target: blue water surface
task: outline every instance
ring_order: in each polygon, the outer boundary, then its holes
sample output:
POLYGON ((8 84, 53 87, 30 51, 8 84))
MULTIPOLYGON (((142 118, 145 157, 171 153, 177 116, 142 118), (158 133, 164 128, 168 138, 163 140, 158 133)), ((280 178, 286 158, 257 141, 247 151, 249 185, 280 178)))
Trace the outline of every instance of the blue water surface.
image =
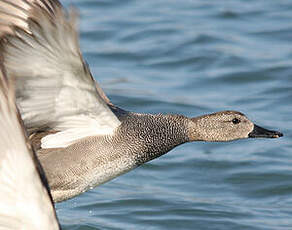
POLYGON ((225 143, 190 143, 177 147, 169 153, 103 185, 89 191, 75 198, 57 205, 57 213, 63 229, 85 230, 98 229, 138 229, 157 230, 198 229, 227 230, 231 229, 264 230, 292 230, 292 224, 292 61, 292 1, 280 0, 237 0, 233 1, 189 0, 63 0, 64 6, 74 5, 80 12, 80 38, 81 48, 95 78, 103 88, 113 103, 125 109, 137 112, 166 113, 179 113, 189 116, 194 116, 229 109, 238 110, 244 113, 258 125, 282 131, 285 136, 279 139, 251 139, 225 143))

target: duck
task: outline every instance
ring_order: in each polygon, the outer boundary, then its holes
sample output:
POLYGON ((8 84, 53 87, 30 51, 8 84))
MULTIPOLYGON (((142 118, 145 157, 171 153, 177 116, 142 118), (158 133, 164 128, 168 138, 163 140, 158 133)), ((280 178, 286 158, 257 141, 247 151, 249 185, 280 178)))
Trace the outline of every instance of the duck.
POLYGON ((0 1, 0 17, 1 21, 0 34, 0 52, 4 67, 15 83, 17 104, 31 143, 46 174, 54 202, 60 202, 76 196, 88 190, 104 183, 168 152, 177 146, 187 142, 207 141, 214 142, 222 142, 248 138, 277 138, 284 135, 280 132, 266 129, 256 125, 242 113, 234 110, 222 111, 200 116, 190 117, 177 114, 146 114, 128 111, 113 104, 93 77, 88 66, 83 57, 80 49, 77 24, 78 14, 75 9, 65 10, 58 0, 24 0, 8 1, 0 1))
POLYGON ((28 139, 27 140, 26 132, 16 106, 15 102, 14 87, 12 83, 8 81, 4 71, 0 67, 0 229, 10 230, 14 229, 47 230, 59 230, 60 226, 56 214, 53 202, 45 175, 35 153, 32 148, 28 139))

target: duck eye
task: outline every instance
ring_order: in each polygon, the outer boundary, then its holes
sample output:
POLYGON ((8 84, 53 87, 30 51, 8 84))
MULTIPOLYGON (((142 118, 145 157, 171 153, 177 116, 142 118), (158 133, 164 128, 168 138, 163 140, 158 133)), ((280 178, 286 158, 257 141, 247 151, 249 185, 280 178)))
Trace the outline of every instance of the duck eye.
POLYGON ((241 121, 237 118, 233 118, 235 119, 232 119, 232 123, 235 124, 241 123, 239 122, 241 121))

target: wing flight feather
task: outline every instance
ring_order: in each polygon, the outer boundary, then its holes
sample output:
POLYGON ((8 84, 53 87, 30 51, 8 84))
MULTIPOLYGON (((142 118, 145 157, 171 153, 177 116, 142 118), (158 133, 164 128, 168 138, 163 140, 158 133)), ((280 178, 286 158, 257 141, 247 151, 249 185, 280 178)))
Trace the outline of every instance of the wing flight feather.
POLYGON ((0 71, 0 230, 23 229, 28 229, 35 230, 39 229, 50 230, 57 230, 59 227, 52 201, 50 197, 48 187, 44 183, 44 174, 40 174, 38 162, 27 141, 23 127, 15 104, 14 89, 11 83, 8 82, 2 68, 0 71))
POLYGON ((102 91, 95 82, 87 66, 82 57, 79 46, 78 33, 76 28, 78 17, 76 11, 72 10, 66 13, 57 0, 18 0, 12 4, 12 0, 1 0, 0 5, 0 26, 0 36, 3 35, 0 41, 0 51, 3 57, 3 62, 9 76, 15 77, 17 102, 26 128, 31 132, 48 128, 58 131, 58 133, 49 135, 42 139, 42 148, 48 148, 65 147, 84 137, 96 135, 110 135, 121 123, 108 106, 107 100, 102 91))

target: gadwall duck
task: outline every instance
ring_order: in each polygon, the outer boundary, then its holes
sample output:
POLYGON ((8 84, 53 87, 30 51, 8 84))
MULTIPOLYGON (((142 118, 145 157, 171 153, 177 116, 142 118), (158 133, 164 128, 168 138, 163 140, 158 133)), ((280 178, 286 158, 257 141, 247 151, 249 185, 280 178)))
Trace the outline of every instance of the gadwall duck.
POLYGON ((242 113, 235 111, 224 111, 198 117, 189 118, 182 115, 144 114, 135 113, 126 111, 112 104, 99 86, 94 80, 87 65, 83 59, 80 50, 76 25, 77 15, 74 10, 66 12, 57 0, 5 0, 0 3, 1 34, 2 38, 0 43, 3 62, 8 74, 14 78, 16 83, 17 101, 24 123, 30 135, 30 139, 35 149, 47 176, 54 201, 59 202, 75 196, 89 189, 106 182, 143 164, 166 153, 175 147, 186 142, 197 141, 228 141, 252 137, 259 137, 276 138, 283 135, 279 132, 266 130, 255 125, 242 113))
POLYGON ((45 176, 35 154, 32 150, 26 137, 24 128, 16 107, 14 99, 14 88, 9 82, 0 68, 0 229, 10 230, 8 229, 53 230, 57 230, 59 227, 53 203, 45 176))

